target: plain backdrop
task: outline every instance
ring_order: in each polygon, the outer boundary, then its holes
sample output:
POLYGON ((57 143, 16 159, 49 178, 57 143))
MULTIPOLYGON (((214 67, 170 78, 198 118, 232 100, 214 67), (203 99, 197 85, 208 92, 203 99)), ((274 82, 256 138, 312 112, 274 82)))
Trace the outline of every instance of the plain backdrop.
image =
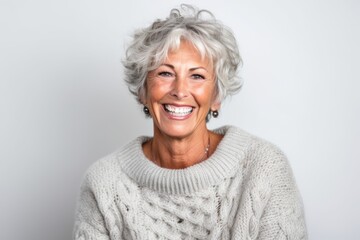
MULTIPOLYGON (((128 92, 123 80, 122 60, 125 48, 134 29, 148 25, 156 18, 166 18, 170 9, 182 3, 174 1, 65 0, 50 1, 0 0, 0 210, 0 240, 62 240, 71 238, 75 204, 82 177, 88 166, 101 157, 110 153, 139 135, 151 135, 152 121, 143 117, 142 109, 128 92)), ((228 124, 235 125, 276 144, 287 154, 303 197, 310 239, 333 240, 360 239, 360 126, 360 2, 355 0, 329 1, 246 0, 222 1, 192 1, 197 7, 209 9, 224 23, 232 28, 238 40, 244 64, 241 70, 244 86, 239 94, 223 103, 219 118, 211 120, 209 129, 228 124)))

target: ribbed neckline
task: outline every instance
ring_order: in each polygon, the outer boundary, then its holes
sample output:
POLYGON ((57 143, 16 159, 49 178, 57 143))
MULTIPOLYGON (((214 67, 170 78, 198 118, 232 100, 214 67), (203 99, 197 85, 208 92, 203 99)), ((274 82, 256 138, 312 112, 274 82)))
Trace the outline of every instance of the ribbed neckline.
POLYGON ((213 130, 213 131, 224 136, 214 153, 206 160, 185 169, 168 169, 160 167, 145 157, 141 145, 151 137, 142 136, 137 138, 125 146, 118 154, 118 158, 121 163, 121 166, 124 172, 141 186, 150 188, 156 191, 171 194, 188 194, 208 187, 213 185, 217 185, 220 181, 233 175, 239 168, 240 164, 244 157, 248 142, 249 135, 245 132, 233 126, 226 126, 213 130))

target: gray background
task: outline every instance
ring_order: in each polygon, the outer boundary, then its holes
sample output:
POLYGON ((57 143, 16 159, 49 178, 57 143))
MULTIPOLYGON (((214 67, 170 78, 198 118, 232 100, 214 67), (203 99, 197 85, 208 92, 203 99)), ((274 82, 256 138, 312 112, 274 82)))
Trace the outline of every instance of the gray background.
MULTIPOLYGON (((155 18, 167 16, 169 9, 178 5, 180 1, 130 1, 92 0, 82 1, 0 0, 0 129, 0 239, 61 240, 70 239, 77 193, 83 173, 92 162, 113 151, 138 135, 151 134, 151 120, 144 118, 141 109, 127 91, 122 79, 121 60, 124 54, 125 45, 134 29, 147 25, 155 18)), ((238 126, 275 143, 285 151, 290 160, 304 201, 310 239, 360 239, 360 195, 359 191, 360 121, 360 60, 360 5, 358 1, 284 1, 208 1, 204 0, 195 2, 199 7, 209 9, 223 22, 231 27, 237 36, 244 61, 241 75, 245 82, 243 90, 239 94, 223 104, 219 119, 210 121, 210 129, 229 123, 238 126)))

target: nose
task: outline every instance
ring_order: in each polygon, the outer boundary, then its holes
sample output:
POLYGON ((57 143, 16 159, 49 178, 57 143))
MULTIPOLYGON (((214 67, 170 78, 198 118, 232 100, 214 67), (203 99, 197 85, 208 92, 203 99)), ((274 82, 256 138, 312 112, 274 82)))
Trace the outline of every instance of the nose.
POLYGON ((176 99, 181 99, 186 98, 189 94, 188 83, 185 77, 177 76, 174 82, 173 83, 173 87, 170 94, 171 94, 171 96, 178 98, 176 99))

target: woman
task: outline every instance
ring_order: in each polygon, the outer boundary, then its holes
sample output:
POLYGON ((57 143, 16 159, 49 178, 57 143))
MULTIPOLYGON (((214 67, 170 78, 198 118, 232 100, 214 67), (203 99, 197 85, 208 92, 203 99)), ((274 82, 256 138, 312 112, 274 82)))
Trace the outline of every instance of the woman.
POLYGON ((217 21, 208 11, 196 11, 193 7, 183 5, 181 9, 173 9, 167 19, 155 21, 151 26, 135 33, 133 41, 128 49, 124 63, 127 83, 130 90, 143 106, 145 115, 153 120, 153 137, 140 137, 132 141, 124 147, 95 163, 88 171, 82 187, 76 217, 74 239, 293 239, 306 239, 306 231, 301 201, 288 162, 282 152, 273 145, 232 126, 226 126, 209 132, 206 124, 211 116, 216 118, 222 101, 228 96, 237 92, 242 87, 236 72, 241 61, 235 38, 230 30, 217 21))

